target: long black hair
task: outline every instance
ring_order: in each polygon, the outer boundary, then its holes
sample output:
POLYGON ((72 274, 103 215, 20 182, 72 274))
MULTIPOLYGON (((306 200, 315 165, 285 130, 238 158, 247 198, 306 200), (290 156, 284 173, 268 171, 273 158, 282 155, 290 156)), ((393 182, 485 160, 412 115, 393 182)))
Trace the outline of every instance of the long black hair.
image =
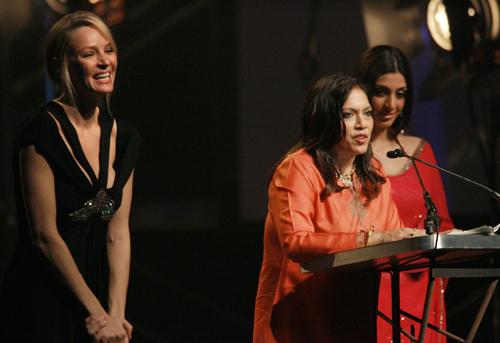
MULTIPOLYGON (((356 78, 340 73, 320 78, 312 87, 303 110, 301 139, 287 154, 288 155, 302 148, 306 150, 312 157, 325 182, 325 186, 320 195, 321 200, 325 199, 333 192, 338 192, 343 189, 338 186, 335 165, 337 158, 334 146, 341 142, 345 135, 345 126, 342 114, 342 108, 350 93, 356 87, 367 93, 366 86, 356 78)), ((356 172, 362 184, 362 193, 366 198, 368 202, 378 195, 380 191, 380 185, 386 181, 374 168, 372 164, 372 153, 370 145, 366 153, 356 156, 354 164, 356 172)))
POLYGON ((375 85, 376 81, 381 75, 389 73, 401 73, 405 78, 407 89, 407 93, 405 99, 405 104, 401 114, 396 119, 391 127, 390 133, 394 137, 407 127, 410 121, 412 113, 413 95, 412 77, 410 65, 407 58, 401 50, 395 47, 386 45, 378 45, 364 52, 358 62, 353 75, 363 81, 368 87, 368 93, 371 98, 375 93, 375 85))

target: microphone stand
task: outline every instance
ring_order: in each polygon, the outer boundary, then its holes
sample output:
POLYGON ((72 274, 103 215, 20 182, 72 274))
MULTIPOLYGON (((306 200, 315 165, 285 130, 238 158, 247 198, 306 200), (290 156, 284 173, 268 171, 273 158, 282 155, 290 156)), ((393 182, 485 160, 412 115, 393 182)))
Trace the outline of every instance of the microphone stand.
MULTIPOLYGON (((420 182, 423 188, 423 183, 420 177, 418 170, 414 161, 416 161, 449 174, 473 184, 487 191, 495 200, 500 202, 500 194, 492 189, 489 188, 477 182, 460 175, 438 166, 427 162, 415 157, 407 155, 406 153, 399 149, 394 150, 387 153, 387 156, 391 158, 401 157, 405 157, 409 158, 412 162, 417 172, 418 177, 420 182), (391 156, 388 154, 391 153, 391 156)), ((436 211, 430 210, 428 206, 434 206, 430 197, 427 192, 428 199, 425 203, 427 210, 427 216, 425 224, 425 229, 427 234, 430 234, 427 229, 427 225, 431 225, 429 220, 437 220, 438 222, 437 228, 436 232, 438 233, 435 244, 435 248, 437 247, 439 235, 439 218, 436 211)), ((426 192, 424 187, 424 198, 426 198, 426 192)))
MULTIPOLYGON (((424 222, 424 226, 426 234, 430 235, 434 233, 439 233, 440 221, 437 211, 436 207, 430 195, 426 189, 418 169, 415 162, 414 158, 409 158, 415 170, 420 184, 423 190, 423 196, 425 205, 427 212, 426 218, 424 222)), ((405 154, 404 155, 406 157, 410 157, 405 154)))
POLYGON ((415 157, 409 156, 404 153, 402 156, 409 158, 413 161, 414 160, 429 166, 432 167, 461 179, 476 185, 477 186, 486 190, 495 200, 500 201, 500 194, 492 189, 489 188, 477 182, 460 175, 443 168, 438 166, 419 159, 415 157))
MULTIPOLYGON (((430 195, 426 189, 422 179, 419 171, 416 165, 415 160, 427 164, 429 164, 416 158, 408 155, 401 149, 397 149, 392 151, 387 152, 387 157, 391 158, 395 158, 404 157, 409 158, 415 171, 420 184, 423 191, 423 195, 425 206, 427 210, 426 218, 424 222, 424 226, 426 234, 429 235, 436 233, 438 237, 439 234, 440 221, 435 204, 432 200, 430 195)), ((436 248, 437 246, 437 237, 436 239, 436 248)))
MULTIPOLYGON (((492 189, 489 188, 477 182, 443 168, 433 164, 427 162, 415 157, 407 155, 403 150, 399 149, 395 149, 387 152, 386 156, 392 159, 396 158, 403 157, 409 158, 412 162, 417 161, 430 167, 437 169, 446 173, 454 176, 462 180, 473 184, 487 191, 495 200, 500 201, 500 194, 492 189)), ((415 162, 413 164, 416 169, 415 162)))
MULTIPOLYGON (((415 161, 417 161, 430 167, 437 169, 446 173, 454 176, 462 180, 473 184, 487 191, 496 201, 500 201, 500 194, 492 189, 489 188, 479 183, 469 179, 465 177, 433 164, 427 162, 415 157, 407 155, 403 150, 399 149, 395 149, 387 152, 386 156, 392 159, 396 158, 403 157, 409 158, 412 162, 413 166, 416 170, 417 176, 421 185, 424 190, 424 197, 425 205, 427 209, 427 215, 425 223, 426 234, 430 234, 434 232, 439 233, 439 217, 437 216, 437 212, 434 205, 431 200, 430 196, 425 189, 424 185, 419 172, 416 166, 415 161), (433 227, 437 228, 433 232, 433 227)), ((437 238, 436 240, 436 247, 437 245, 437 238)))

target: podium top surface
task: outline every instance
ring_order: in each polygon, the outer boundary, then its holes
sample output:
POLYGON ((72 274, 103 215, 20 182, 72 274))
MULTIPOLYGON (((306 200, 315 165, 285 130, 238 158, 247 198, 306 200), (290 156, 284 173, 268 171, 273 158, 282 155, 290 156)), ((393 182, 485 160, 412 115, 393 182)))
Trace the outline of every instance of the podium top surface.
POLYGON ((429 266, 430 261, 435 264, 450 264, 468 260, 483 256, 500 254, 500 235, 439 235, 436 243, 436 235, 430 235, 411 238, 367 247, 344 251, 323 256, 310 262, 302 264, 302 271, 307 272, 315 272, 333 268, 345 267, 374 268, 382 271, 392 269, 396 267, 402 270, 414 269, 429 266))

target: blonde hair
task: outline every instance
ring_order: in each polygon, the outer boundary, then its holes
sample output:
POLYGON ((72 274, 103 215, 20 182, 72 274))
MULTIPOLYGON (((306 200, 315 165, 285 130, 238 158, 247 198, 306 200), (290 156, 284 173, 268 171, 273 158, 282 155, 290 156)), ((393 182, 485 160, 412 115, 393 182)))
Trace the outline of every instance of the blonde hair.
MULTIPOLYGON (((108 26, 95 14, 87 11, 77 11, 66 15, 60 19, 52 26, 45 39, 44 57, 46 69, 49 76, 57 85, 60 90, 67 96, 72 105, 76 105, 76 96, 74 87, 69 74, 68 64, 69 54, 68 46, 70 33, 78 28, 86 26, 94 28, 102 34, 111 44, 116 53, 117 49, 116 43, 108 26)), ((109 108, 109 102, 110 94, 106 94, 106 102, 109 108)))

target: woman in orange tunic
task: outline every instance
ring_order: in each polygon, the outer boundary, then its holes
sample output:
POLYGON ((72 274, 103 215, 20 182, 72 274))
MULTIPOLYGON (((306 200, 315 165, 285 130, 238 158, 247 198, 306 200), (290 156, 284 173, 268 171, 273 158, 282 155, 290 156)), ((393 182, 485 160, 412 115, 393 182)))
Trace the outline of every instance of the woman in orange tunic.
POLYGON ((369 342, 375 339, 375 317, 378 283, 376 274, 349 270, 337 273, 323 272, 312 274, 301 273, 300 264, 326 254, 404 238, 421 233, 413 229, 402 228, 396 207, 391 198, 390 184, 386 182, 380 164, 371 157, 370 140, 373 124, 370 105, 364 86, 354 78, 339 73, 321 79, 315 84, 304 109, 301 140, 277 165, 268 190, 269 202, 264 235, 264 254, 256 299, 253 342, 369 342))

